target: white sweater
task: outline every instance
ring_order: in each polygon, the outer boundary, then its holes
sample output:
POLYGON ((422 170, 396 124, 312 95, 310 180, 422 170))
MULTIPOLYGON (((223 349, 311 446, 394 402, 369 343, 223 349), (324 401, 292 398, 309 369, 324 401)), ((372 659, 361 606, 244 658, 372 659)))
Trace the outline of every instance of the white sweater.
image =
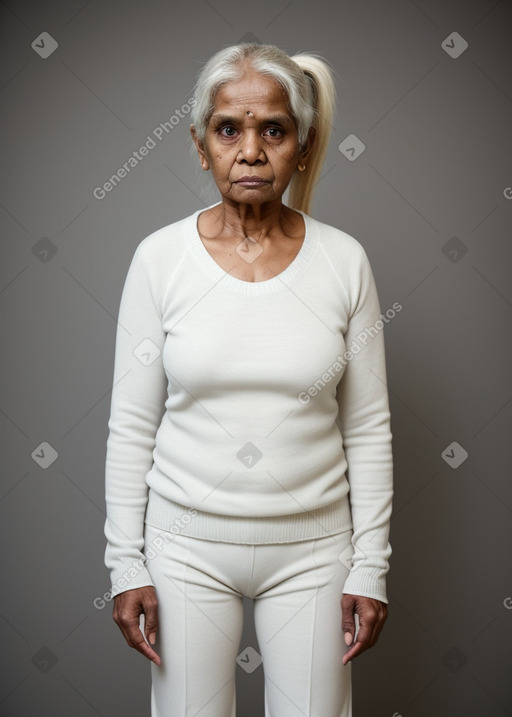
POLYGON ((106 460, 106 565, 110 570, 113 594, 152 583, 146 564, 162 546, 144 546, 144 521, 168 532, 168 540, 178 533, 209 539, 243 543, 280 543, 323 537, 353 529, 353 548, 348 556, 351 569, 343 592, 387 601, 385 579, 392 550, 388 541, 393 489, 393 464, 382 317, 374 278, 365 250, 355 238, 303 213, 307 233, 297 257, 282 273, 264 282, 245 282, 224 271, 206 250, 196 228, 200 211, 156 231, 139 243, 128 271, 120 303, 106 460))

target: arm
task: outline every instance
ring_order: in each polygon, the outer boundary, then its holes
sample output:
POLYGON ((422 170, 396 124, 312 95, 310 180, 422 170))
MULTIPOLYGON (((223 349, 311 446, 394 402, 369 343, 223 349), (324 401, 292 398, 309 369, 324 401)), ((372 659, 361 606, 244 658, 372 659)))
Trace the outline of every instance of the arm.
POLYGON ((342 627, 346 634, 346 643, 351 645, 354 634, 354 611, 358 614, 360 624, 357 641, 344 658, 345 662, 374 644, 387 616, 387 602, 385 576, 389 569, 388 561, 391 554, 389 539, 390 518, 392 509, 393 475, 392 438, 386 376, 384 337, 378 295, 371 267, 366 253, 362 249, 359 261, 359 291, 354 291, 353 310, 345 337, 346 349, 353 352, 338 386, 337 396, 339 407, 338 423, 342 436, 348 467, 347 474, 353 526, 353 548, 352 567, 345 584, 342 602, 343 619, 342 627))
POLYGON ((152 276, 145 259, 144 245, 139 245, 129 268, 120 302, 116 340, 113 384, 105 469, 106 520, 104 529, 107 540, 105 563, 110 570, 112 594, 115 598, 114 617, 130 645, 147 654, 137 622, 141 613, 145 613, 147 633, 154 632, 157 624, 154 588, 144 559, 144 519, 148 493, 145 477, 152 466, 156 432, 164 412, 167 393, 167 379, 163 368, 161 354, 165 339, 159 308, 157 283, 152 276))

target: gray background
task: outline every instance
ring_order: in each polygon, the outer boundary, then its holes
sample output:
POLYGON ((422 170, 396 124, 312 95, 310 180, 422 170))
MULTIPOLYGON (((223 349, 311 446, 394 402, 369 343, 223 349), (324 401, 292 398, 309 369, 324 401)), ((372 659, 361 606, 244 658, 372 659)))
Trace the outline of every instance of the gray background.
MULTIPOLYGON (((3 369, 0 420, 4 448, 0 508, 3 594, 0 609, 0 640, 5 655, 0 692, 0 714, 7 716, 137 717, 149 714, 149 662, 127 646, 111 618, 111 604, 98 611, 92 601, 110 587, 104 565, 104 467, 117 315, 123 282, 137 244, 150 233, 218 199, 202 192, 200 165, 189 158, 189 118, 184 118, 103 201, 92 195, 190 95, 198 68, 217 50, 253 35, 290 53, 310 50, 325 56, 335 68, 339 102, 331 143, 311 214, 354 235, 369 252, 383 312, 398 300, 404 307, 385 329, 396 482, 391 538, 393 553, 388 581, 389 618, 376 646, 353 662, 355 717, 500 716, 512 714, 509 654, 512 634, 510 431, 512 384, 510 369, 512 164, 511 2, 505 0, 269 1, 141 2, 137 1, 1 2, 0 124, 2 261, 0 267, 0 300, 3 369), (351 133, 367 148, 352 162, 337 147, 351 133), (30 45, 44 31, 59 44, 45 60, 30 45), (456 31, 469 45, 457 59, 445 52, 450 34, 456 31), (42 441, 52 445, 59 457, 45 469, 37 459, 42 441), (469 457, 456 468, 451 466, 464 449, 469 457)), ((237 665, 238 715, 263 715, 263 666, 249 674, 237 665)), ((258 645, 252 621, 252 602, 245 602, 247 620, 240 650, 258 645)))

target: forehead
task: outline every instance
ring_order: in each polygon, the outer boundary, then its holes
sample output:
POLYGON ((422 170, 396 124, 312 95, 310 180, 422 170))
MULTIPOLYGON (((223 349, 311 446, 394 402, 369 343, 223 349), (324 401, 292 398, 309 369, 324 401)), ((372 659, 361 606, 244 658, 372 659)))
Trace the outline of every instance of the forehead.
POLYGON ((241 79, 231 81, 221 86, 216 93, 214 104, 215 111, 231 108, 247 108, 253 111, 259 108, 270 108, 289 113, 287 92, 274 78, 255 72, 246 72, 241 79))

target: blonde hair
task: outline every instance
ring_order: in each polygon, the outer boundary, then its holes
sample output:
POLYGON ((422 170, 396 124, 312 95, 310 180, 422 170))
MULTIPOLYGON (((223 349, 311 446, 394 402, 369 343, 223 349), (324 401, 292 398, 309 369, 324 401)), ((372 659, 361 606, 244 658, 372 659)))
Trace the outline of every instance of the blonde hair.
POLYGON ((222 85, 242 77, 247 66, 255 71, 273 78, 281 84, 287 93, 290 109, 297 126, 298 141, 301 151, 305 148, 310 127, 314 127, 316 131, 314 142, 307 159, 306 168, 302 173, 296 170, 289 184, 289 206, 309 214, 315 186, 318 180, 329 142, 336 101, 336 91, 332 71, 324 59, 312 53, 300 53, 291 57, 274 45, 251 43, 241 43, 224 48, 213 55, 199 72, 193 94, 195 101, 191 111, 191 121, 195 128, 198 139, 204 142, 208 124, 214 109, 215 95, 222 85))

